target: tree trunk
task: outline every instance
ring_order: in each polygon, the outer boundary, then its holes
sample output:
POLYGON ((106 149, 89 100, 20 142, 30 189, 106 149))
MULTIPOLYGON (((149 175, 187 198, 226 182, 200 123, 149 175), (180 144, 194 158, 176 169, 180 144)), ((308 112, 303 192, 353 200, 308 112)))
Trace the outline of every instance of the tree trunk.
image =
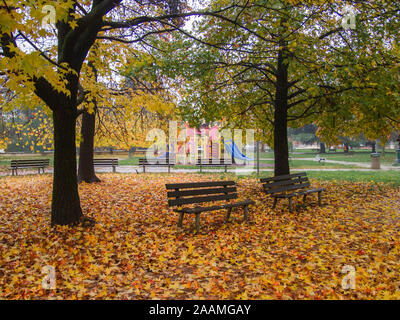
MULTIPOLYGON (((276 91, 274 115, 274 172, 275 176, 290 174, 289 163, 288 137, 287 130, 288 100, 288 64, 284 60, 284 54, 283 52, 285 49, 281 49, 278 54, 276 91)), ((280 47, 285 48, 285 44, 283 41, 280 47)))
POLYGON ((51 213, 51 225, 64 225, 76 223, 83 217, 81 208, 77 182, 76 141, 75 124, 76 126, 76 116, 74 108, 64 108, 60 107, 53 111, 54 131, 54 164, 53 187, 53 195, 51 213))
POLYGON ((84 112, 82 116, 81 138, 79 159, 78 180, 80 182, 92 183, 96 182, 100 182, 100 179, 96 176, 93 163, 94 155, 94 139, 95 129, 96 113, 95 111, 91 114, 84 112))
POLYGON ((325 154, 326 152, 326 148, 325 143, 320 143, 320 152, 321 154, 325 154))
POLYGON ((349 151, 349 145, 350 144, 346 143, 344 145, 344 153, 348 153, 349 151))

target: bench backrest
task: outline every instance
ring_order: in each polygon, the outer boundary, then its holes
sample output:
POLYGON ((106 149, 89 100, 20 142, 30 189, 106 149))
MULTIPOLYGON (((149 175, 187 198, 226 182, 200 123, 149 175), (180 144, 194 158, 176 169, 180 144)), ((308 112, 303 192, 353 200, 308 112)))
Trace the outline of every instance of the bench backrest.
POLYGON ((223 158, 217 159, 210 158, 208 159, 204 159, 198 158, 197 161, 197 165, 201 165, 199 164, 206 165, 232 165, 232 159, 227 159, 223 158))
POLYGON ((20 167, 18 168, 27 167, 40 167, 49 166, 50 162, 50 160, 48 159, 36 159, 34 160, 11 160, 11 167, 13 168, 15 168, 20 167))
POLYGON ((100 158, 102 159, 93 159, 93 162, 94 166, 118 166, 118 160, 117 158, 113 159, 106 159, 100 158))
POLYGON ((268 194, 278 193, 288 191, 305 188, 311 186, 308 178, 306 172, 297 173, 293 174, 277 176, 268 178, 264 178, 260 179, 260 180, 263 185, 264 191, 268 194))
POLYGON ((210 182, 183 183, 173 184, 166 184, 168 200, 168 204, 170 207, 175 206, 180 206, 186 204, 191 204, 225 200, 227 201, 238 198, 236 185, 234 181, 214 181, 210 182))
POLYGON ((162 165, 175 164, 173 160, 174 159, 166 158, 158 158, 148 159, 151 161, 149 162, 147 158, 139 158, 139 165, 162 165))

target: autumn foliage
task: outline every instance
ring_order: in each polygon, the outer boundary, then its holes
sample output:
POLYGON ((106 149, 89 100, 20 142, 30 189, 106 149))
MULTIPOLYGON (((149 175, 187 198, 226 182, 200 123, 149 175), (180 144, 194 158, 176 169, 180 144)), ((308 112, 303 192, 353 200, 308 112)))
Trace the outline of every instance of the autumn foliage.
POLYGON ((150 299, 154 298, 213 299, 400 299, 399 261, 400 257, 400 235, 399 189, 388 185, 374 183, 326 182, 312 181, 313 185, 327 188, 321 208, 316 205, 316 199, 310 196, 309 205, 304 207, 298 202, 294 213, 290 214, 284 201, 280 202, 276 210, 271 209, 271 198, 263 194, 260 184, 255 179, 238 179, 240 197, 254 199, 257 203, 250 208, 250 223, 244 223, 241 211, 233 211, 231 223, 224 223, 225 212, 202 213, 201 233, 194 236, 193 217, 185 218, 183 230, 177 227, 177 214, 167 209, 165 183, 190 181, 215 180, 215 175, 122 175, 103 174, 101 178, 102 182, 94 185, 83 184, 79 186, 83 210, 87 216, 95 218, 98 223, 90 229, 79 227, 49 227, 52 182, 50 176, 2 177, 0 187, 0 299, 150 299), (56 266, 56 290, 45 290, 40 286, 44 276, 41 271, 45 265, 56 266), (356 289, 342 289, 342 268, 346 265, 354 266, 356 273, 356 289))

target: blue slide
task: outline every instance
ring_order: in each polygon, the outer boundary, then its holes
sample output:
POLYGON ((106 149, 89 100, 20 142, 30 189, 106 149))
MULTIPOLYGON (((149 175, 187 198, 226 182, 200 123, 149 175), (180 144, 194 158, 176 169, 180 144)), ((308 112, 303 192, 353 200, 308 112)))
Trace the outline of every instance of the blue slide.
POLYGON ((245 156, 239 149, 235 143, 231 140, 224 140, 223 142, 227 151, 236 158, 241 160, 250 161, 254 161, 254 159, 251 159, 245 156))

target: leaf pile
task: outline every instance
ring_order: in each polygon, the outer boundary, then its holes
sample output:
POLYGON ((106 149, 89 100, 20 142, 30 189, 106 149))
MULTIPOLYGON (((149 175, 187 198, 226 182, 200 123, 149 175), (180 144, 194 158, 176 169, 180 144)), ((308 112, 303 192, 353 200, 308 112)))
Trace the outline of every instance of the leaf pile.
POLYGON ((194 236, 194 217, 185 217, 183 230, 176 227, 178 215, 167 208, 165 183, 216 180, 216 175, 177 175, 147 174, 139 175, 103 174, 101 183, 80 185, 82 207, 86 215, 94 218, 98 223, 88 230, 79 226, 50 228, 51 176, 38 176, 9 177, 0 179, 0 299, 218 299, 400 299, 400 189, 388 185, 372 183, 312 182, 313 186, 328 188, 323 195, 324 207, 317 207, 315 195, 309 197, 307 206, 301 206, 301 201, 295 200, 296 209, 293 214, 288 212, 286 201, 279 201, 276 210, 271 210, 272 199, 261 192, 261 185, 255 179, 240 179, 238 188, 241 197, 254 199, 257 203, 249 209, 251 223, 244 223, 241 209, 234 209, 229 224, 224 223, 225 211, 201 214, 201 233, 194 236), (56 290, 42 289, 42 268, 48 264, 56 268, 56 290), (346 264, 356 269, 356 289, 342 289, 342 271, 346 264))

